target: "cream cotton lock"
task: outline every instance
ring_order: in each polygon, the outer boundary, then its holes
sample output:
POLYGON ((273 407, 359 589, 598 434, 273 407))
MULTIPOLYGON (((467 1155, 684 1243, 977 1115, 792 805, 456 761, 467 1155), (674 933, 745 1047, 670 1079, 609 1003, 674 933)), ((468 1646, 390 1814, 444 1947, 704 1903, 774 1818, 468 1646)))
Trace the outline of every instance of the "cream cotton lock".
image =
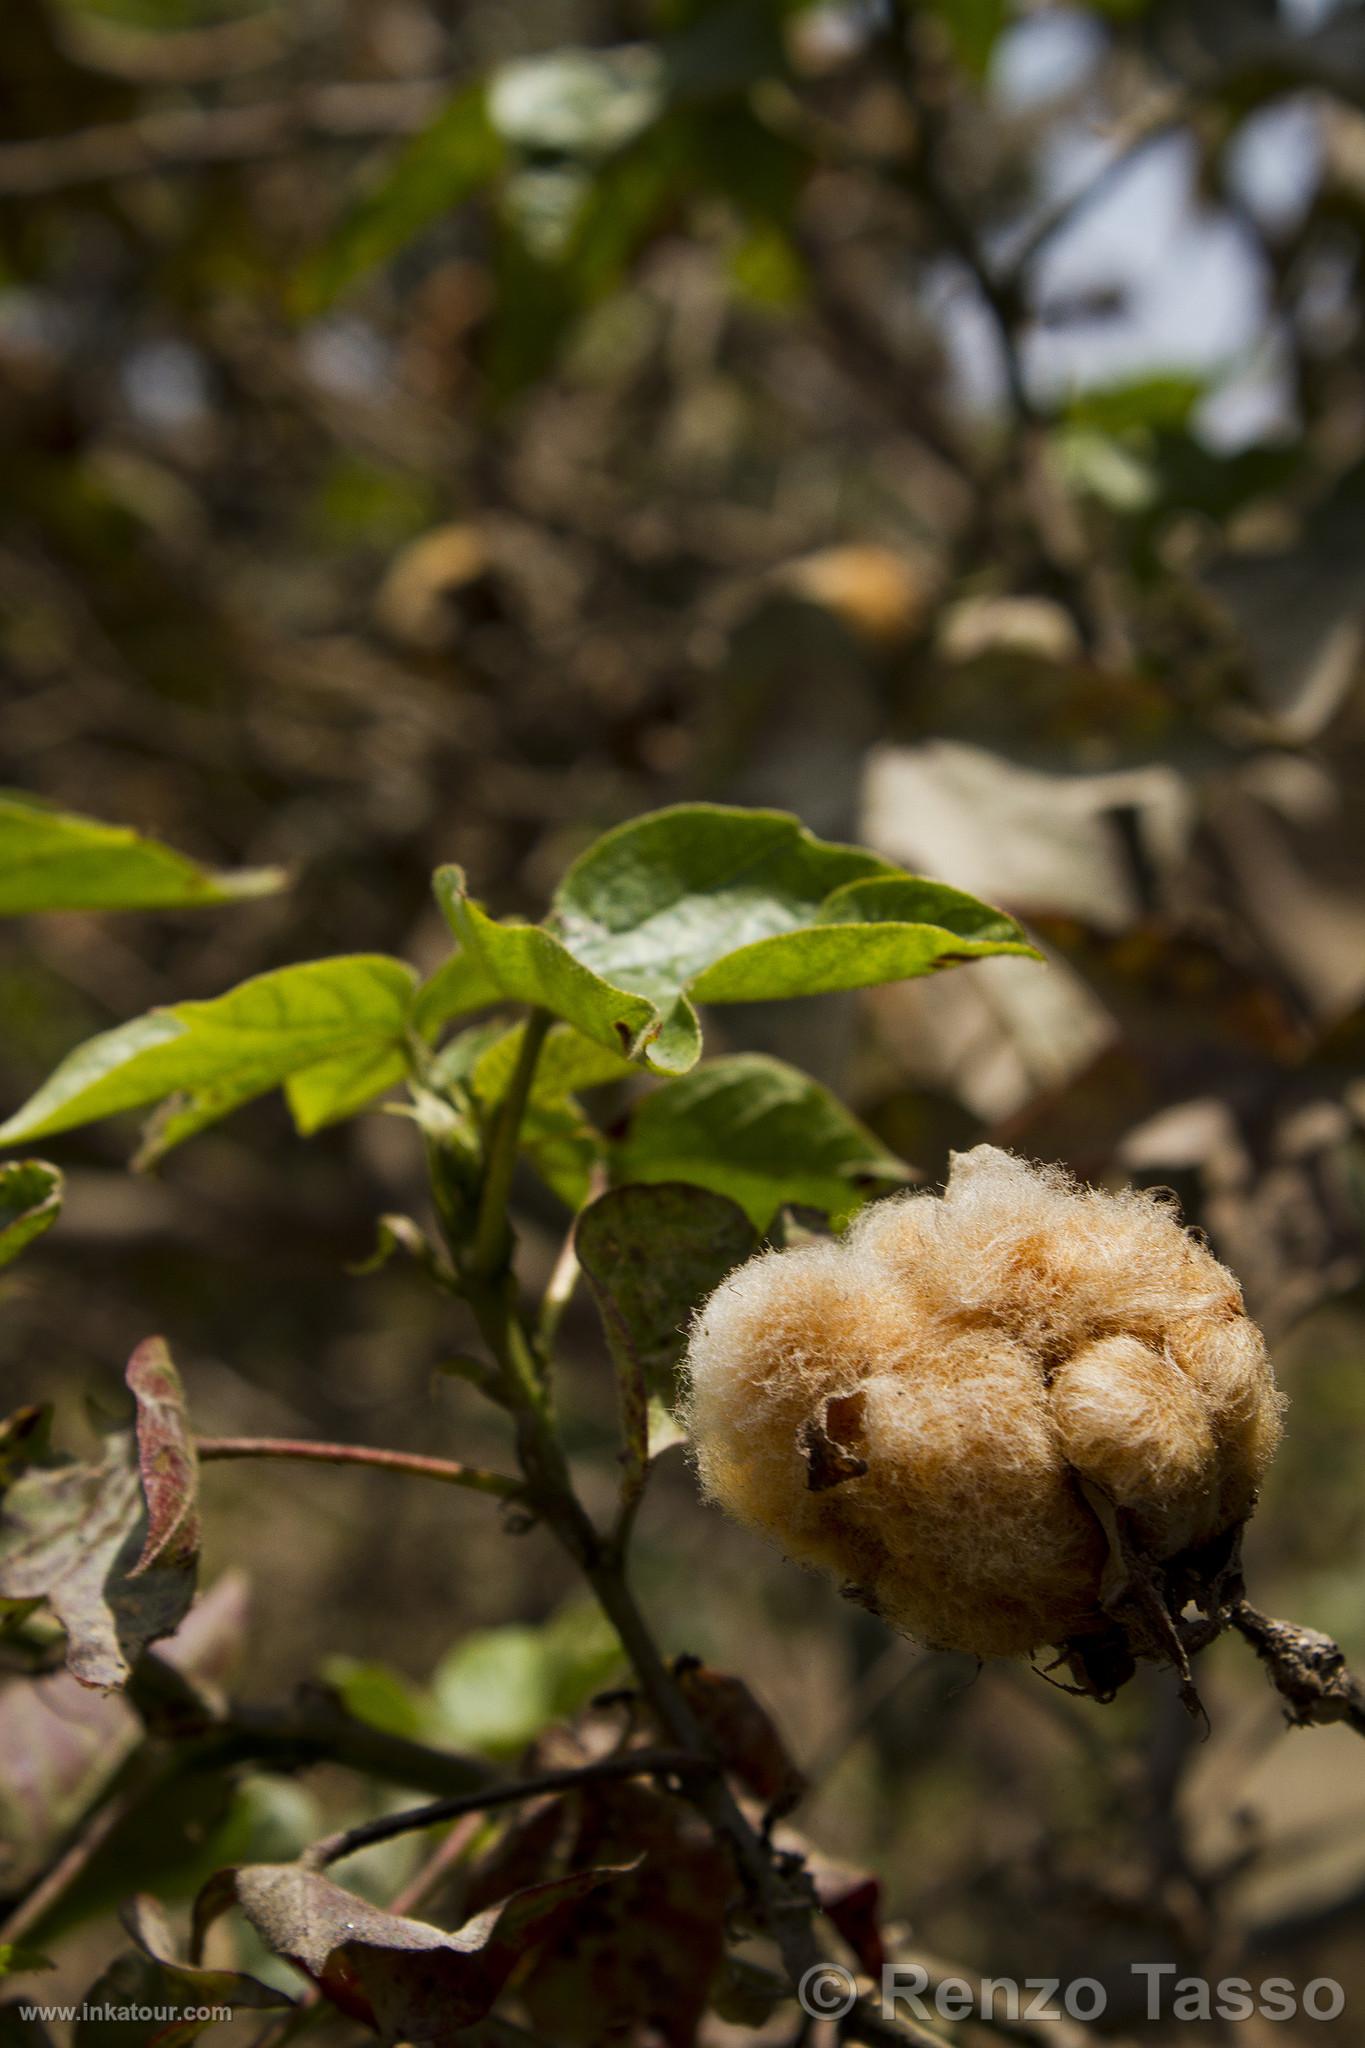
POLYGON ((866 1208, 842 1239, 759 1255, 734 1272, 709 1299, 689 1335, 687 1420, 705 1492, 739 1520, 773 1537, 794 1560, 831 1572, 892 1625, 936 1647, 989 1656, 1024 1655, 1045 1644, 1069 1646, 1114 1631, 1116 1548, 1158 1566, 1228 1551, 1278 1443, 1281 1405, 1260 1333, 1245 1314, 1239 1284, 1157 1196, 1083 1188, 1063 1173, 984 1145, 954 1158, 945 1193, 899 1195, 866 1208))

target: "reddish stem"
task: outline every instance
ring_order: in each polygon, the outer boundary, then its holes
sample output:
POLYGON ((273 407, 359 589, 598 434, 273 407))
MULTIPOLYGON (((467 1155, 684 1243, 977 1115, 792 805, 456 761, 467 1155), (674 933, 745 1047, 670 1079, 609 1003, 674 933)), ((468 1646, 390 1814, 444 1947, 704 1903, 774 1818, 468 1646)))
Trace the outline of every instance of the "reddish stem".
POLYGON ((364 1466, 423 1477, 509 1499, 522 1495, 524 1483, 510 1476, 440 1458, 379 1447, 268 1437, 213 1437, 196 1439, 196 1451, 201 1462, 234 1458, 272 1458, 364 1466))

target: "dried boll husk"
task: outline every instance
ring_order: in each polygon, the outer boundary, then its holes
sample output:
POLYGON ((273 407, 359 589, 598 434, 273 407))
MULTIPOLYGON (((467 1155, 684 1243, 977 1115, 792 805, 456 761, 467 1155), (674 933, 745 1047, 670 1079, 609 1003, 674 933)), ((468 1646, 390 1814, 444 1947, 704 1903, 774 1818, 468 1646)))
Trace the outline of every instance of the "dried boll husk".
POLYGON ((892 1624, 929 1644, 984 1655, 1018 1655, 1113 1629, 1101 1597, 1112 1543, 1094 1509, 1095 1492, 1111 1501, 1135 1550, 1158 1564, 1206 1552, 1247 1517, 1279 1437, 1281 1405, 1260 1333, 1246 1316, 1237 1282, 1154 1195, 1083 1188, 1065 1174, 984 1145, 954 1159, 944 1195, 898 1195, 867 1208, 842 1240, 758 1255, 730 1276, 703 1307, 689 1336, 687 1421, 704 1490, 739 1520, 773 1537, 797 1561, 832 1572, 892 1624))

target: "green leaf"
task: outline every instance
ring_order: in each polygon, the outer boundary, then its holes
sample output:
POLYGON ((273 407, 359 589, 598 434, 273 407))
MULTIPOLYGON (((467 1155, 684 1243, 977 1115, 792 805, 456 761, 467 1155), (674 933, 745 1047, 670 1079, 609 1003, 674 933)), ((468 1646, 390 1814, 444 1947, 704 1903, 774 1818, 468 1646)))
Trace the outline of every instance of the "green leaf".
POLYGON ((616 1183, 685 1181, 727 1196, 744 1210, 758 1231, 765 1230, 778 1209, 788 1204, 805 1206, 841 1219, 852 1213, 875 1188, 899 1184, 907 1178, 906 1168, 829 1091, 800 1071, 767 1056, 750 1054, 712 1061, 646 1096, 635 1111, 625 1135, 611 1150, 612 1177, 616 1183))
POLYGON ((295 1127, 302 1136, 310 1136, 330 1125, 355 1115, 404 1079, 408 1060, 403 1047, 384 1043, 359 1047, 286 1077, 283 1090, 295 1127))
POLYGON ((321 1122, 342 1098, 354 1106, 356 1068, 371 1060, 369 1082, 392 1072, 393 1055, 407 1036, 416 978, 411 967, 385 957, 354 954, 262 973, 219 998, 158 1009, 79 1046, 0 1131, 0 1144, 62 1130, 174 1096, 178 1099, 153 1140, 153 1157, 273 1086, 329 1063, 331 1073, 299 1082, 301 1114, 321 1122))
POLYGON ((433 1716, 429 1736, 451 1746, 514 1756, 550 1722, 576 1713, 619 1669, 623 1658, 618 1638, 594 1603, 574 1602, 538 1628, 517 1624, 477 1631, 464 1637, 443 1659, 432 1678, 433 1716))
POLYGON ((578 1219, 575 1235, 577 1256, 594 1294, 613 1350, 623 1347, 636 1364, 647 1391, 669 1402, 674 1396, 674 1372, 685 1342, 686 1329, 696 1308, 756 1246, 756 1230, 745 1210, 727 1197, 695 1185, 666 1183, 617 1187, 592 1204, 578 1219))
POLYGON ((425 1038, 432 1038, 442 1024, 457 1016, 467 1014, 497 1003, 501 993, 479 963, 467 955, 456 952, 422 983, 413 999, 412 1020, 414 1028, 425 1038))
POLYGON ((464 202, 495 177, 503 164, 503 142, 489 118, 486 89, 480 84, 459 93, 431 124, 412 139, 376 187, 354 205, 297 283, 296 298, 303 314, 320 312, 360 275, 387 261, 437 218, 464 202))
POLYGON ((212 904, 271 893, 284 886, 285 874, 276 868, 223 873, 212 871, 153 839, 145 838, 125 827, 113 826, 60 810, 26 794, 0 792, 0 914, 14 915, 57 910, 142 910, 212 904))
POLYGON ((0 1164, 0 1269, 8 1265, 36 1238, 50 1228, 57 1218, 63 1199, 63 1179, 57 1168, 38 1159, 0 1164))
POLYGON ((507 998, 546 1007, 601 1046, 660 1073, 685 1074, 701 1054, 701 1029, 692 1000, 729 1001, 781 998, 904 978, 977 957, 1009 952, 1037 957, 1014 922, 960 892, 913 878, 868 851, 819 841, 788 814, 702 804, 655 812, 605 835, 571 868, 540 926, 496 922, 469 896, 458 868, 437 870, 436 893, 462 947, 507 998))
MULTIPOLYGON (((576 1100, 579 1093, 626 1077, 637 1071, 630 1062, 567 1025, 557 1024, 546 1034, 520 1130, 520 1146, 543 1181, 575 1213, 586 1199, 594 1167, 604 1156, 603 1139, 576 1100)), ((467 1070, 468 1083, 487 1110, 495 1106, 506 1092, 520 1048, 524 1026, 518 1025, 487 1041, 467 1070)))

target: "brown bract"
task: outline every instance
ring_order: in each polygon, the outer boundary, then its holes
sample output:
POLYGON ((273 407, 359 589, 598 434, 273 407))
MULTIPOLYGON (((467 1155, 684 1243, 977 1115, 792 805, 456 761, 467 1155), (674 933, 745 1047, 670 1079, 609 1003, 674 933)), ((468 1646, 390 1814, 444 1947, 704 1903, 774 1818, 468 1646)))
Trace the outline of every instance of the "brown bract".
POLYGON ((774 1537, 795 1560, 833 1572, 890 1623, 930 1644, 985 1656, 1022 1654, 1109 1628, 1101 1593, 1110 1544, 1091 1503, 1096 1491, 1113 1503, 1129 1539, 1156 1564, 1204 1551, 1246 1518, 1279 1436, 1281 1405, 1258 1328, 1245 1316, 1238 1282, 1154 1195, 1082 1188, 1063 1173, 982 1145, 954 1158, 945 1193, 896 1196, 868 1207, 843 1239, 755 1257, 729 1277, 706 1304, 690 1334, 688 1420, 704 1489, 738 1519, 774 1537))

